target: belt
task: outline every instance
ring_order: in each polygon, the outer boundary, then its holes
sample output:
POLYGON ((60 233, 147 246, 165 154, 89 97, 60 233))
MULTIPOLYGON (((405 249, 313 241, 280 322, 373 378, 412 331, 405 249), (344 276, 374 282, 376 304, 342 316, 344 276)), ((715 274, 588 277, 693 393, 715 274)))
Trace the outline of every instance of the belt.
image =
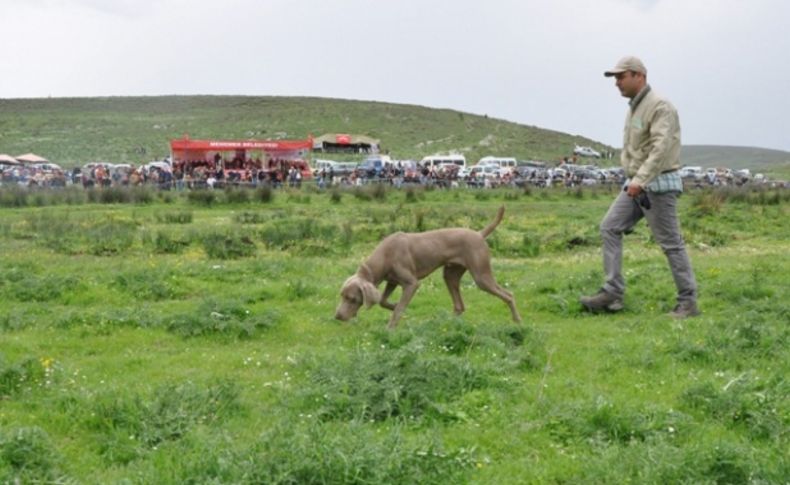
POLYGON ((670 169, 668 170, 662 171, 661 174, 667 174, 675 172, 679 170, 680 169, 670 169))

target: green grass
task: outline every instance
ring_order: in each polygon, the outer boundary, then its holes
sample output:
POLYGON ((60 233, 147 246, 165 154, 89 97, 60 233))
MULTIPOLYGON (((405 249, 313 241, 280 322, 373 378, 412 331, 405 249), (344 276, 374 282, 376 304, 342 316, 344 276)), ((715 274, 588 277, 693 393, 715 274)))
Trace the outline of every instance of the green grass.
MULTIPOLYGON (((492 191, 387 190, 360 197, 354 192, 303 191, 274 191, 264 199, 217 193, 211 203, 178 194, 112 201, 58 193, 0 207, 0 483, 534 483, 786 483, 789 472, 790 389, 788 251, 790 209, 784 192, 727 191, 689 193, 680 199, 681 222, 700 286, 701 317, 676 322, 665 315, 674 305, 674 286, 664 258, 643 223, 626 239, 625 272, 629 287, 623 313, 592 316, 581 311, 578 295, 595 291, 601 282, 598 224, 615 193, 604 190, 492 191), (376 306, 347 324, 333 320, 340 286, 385 234, 453 226, 483 228, 503 203, 507 209, 503 222, 489 238, 497 280, 514 293, 525 324, 514 326, 504 303, 476 289, 468 274, 461 283, 468 312, 455 317, 440 272, 426 278, 395 332, 385 330, 388 312, 376 306)), ((19 200, 1 192, 1 201, 19 200)))

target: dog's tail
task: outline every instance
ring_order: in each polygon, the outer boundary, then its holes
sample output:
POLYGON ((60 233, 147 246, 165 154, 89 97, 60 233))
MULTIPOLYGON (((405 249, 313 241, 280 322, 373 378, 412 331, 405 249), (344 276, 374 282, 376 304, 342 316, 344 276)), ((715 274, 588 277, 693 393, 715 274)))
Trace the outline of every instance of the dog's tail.
POLYGON ((497 226, 502 221, 505 210, 505 206, 501 206, 499 209, 495 218, 490 224, 480 231, 480 234, 485 238, 492 233, 497 226))

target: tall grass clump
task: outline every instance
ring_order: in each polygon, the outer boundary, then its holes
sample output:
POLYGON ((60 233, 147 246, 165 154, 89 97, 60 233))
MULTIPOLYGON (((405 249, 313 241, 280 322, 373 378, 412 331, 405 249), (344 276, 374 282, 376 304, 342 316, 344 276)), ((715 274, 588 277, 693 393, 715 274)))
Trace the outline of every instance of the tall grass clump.
POLYGON ((153 390, 150 396, 117 391, 107 391, 85 403, 86 410, 74 411, 89 429, 98 434, 97 441, 101 455, 111 463, 126 463, 147 453, 162 443, 176 441, 182 438, 198 425, 212 425, 223 421, 237 413, 241 409, 239 401, 240 390, 237 384, 226 378, 203 386, 190 382, 164 384, 153 390))
POLYGON ((475 448, 448 447, 438 437, 411 438, 399 428, 377 430, 363 424, 352 423, 342 427, 302 417, 280 421, 264 430, 260 437, 249 446, 239 446, 230 439, 220 437, 185 446, 177 459, 164 456, 138 477, 144 483, 155 483, 165 475, 176 483, 262 483, 276 485, 301 484, 378 484, 409 485, 416 484, 437 485, 467 483, 475 467, 481 465, 475 448))
POLYGON ((784 375, 774 375, 767 379, 759 379, 749 373, 745 372, 732 378, 723 386, 717 386, 708 381, 688 387, 681 395, 681 402, 691 411, 703 412, 726 426, 734 429, 742 427, 755 439, 777 440, 785 443, 790 435, 790 417, 787 412, 790 407, 790 380, 784 375))
POLYGON ((28 199, 29 191, 23 187, 13 186, 5 187, 0 187, 0 206, 5 207, 27 207, 29 204, 28 199))
POLYGON ((699 217, 710 216, 718 214, 722 211, 726 201, 726 198, 723 192, 714 190, 704 190, 695 194, 692 200, 691 207, 691 211, 694 215, 699 217))
POLYGON ((330 202, 334 204, 339 204, 342 200, 342 192, 340 188, 334 185, 330 191, 330 202))
POLYGON ((305 402, 317 406, 312 412, 322 420, 341 420, 382 421, 395 418, 408 420, 425 418, 443 420, 453 417, 444 413, 442 404, 447 403, 472 390, 484 387, 487 383, 487 377, 464 359, 452 356, 425 355, 414 348, 405 348, 386 352, 357 351, 347 356, 324 359, 315 363, 309 371, 310 385, 306 390, 305 402))
POLYGON ((193 222, 194 215, 192 211, 186 210, 182 210, 172 211, 156 212, 155 217, 156 221, 160 223, 173 224, 189 224, 193 222))
POLYGON ((3 292, 8 299, 24 302, 36 302, 40 303, 60 300, 66 294, 79 289, 81 285, 80 280, 76 277, 70 276, 46 275, 28 274, 8 285, 3 292))
POLYGON ((108 204, 129 203, 132 199, 131 193, 126 187, 105 187, 107 188, 93 189, 89 189, 92 191, 97 191, 98 195, 96 198, 99 203, 108 204))
POLYGON ((69 483, 68 478, 62 470, 62 457, 52 442, 49 436, 42 428, 35 427, 16 427, 4 429, 0 429, 0 483, 14 484, 35 483, 69 483))
POLYGON ((26 357, 15 363, 7 362, 3 354, 0 352, 0 401, 11 397, 18 392, 24 389, 28 389, 43 382, 45 378, 46 370, 40 359, 32 357, 26 357))
POLYGON ((397 429, 381 432, 359 424, 351 424, 342 428, 313 420, 294 425, 290 422, 269 429, 246 454, 242 463, 249 463, 248 475, 254 483, 290 484, 300 483, 309 484, 332 483, 344 484, 383 483, 398 485, 464 483, 468 481, 468 475, 477 463, 475 450, 464 448, 449 449, 436 439, 409 440, 397 429))
POLYGON ((240 224, 258 224, 263 223, 269 220, 269 218, 265 213, 260 212, 243 211, 233 216, 235 221, 240 224))
POLYGON ((154 252, 160 254, 180 254, 190 245, 191 241, 189 237, 185 235, 176 233, 169 231, 157 231, 152 237, 146 240, 146 243, 151 246, 154 252))
POLYGON ((779 456, 771 456, 754 449, 746 443, 735 441, 690 442, 683 445, 674 439, 661 438, 642 443, 635 443, 605 448, 591 457, 575 470, 559 471, 553 481, 564 483, 643 483, 647 484, 690 483, 739 484, 746 483, 784 483, 788 470, 779 456))
POLYGON ((288 282, 286 286, 286 294, 289 300, 300 300, 309 298, 317 293, 317 289, 301 280, 294 282, 288 282))
POLYGON ((25 222, 30 232, 29 236, 47 247, 61 253, 68 254, 86 253, 95 255, 110 256, 122 253, 131 247, 137 241, 138 222, 110 215, 104 219, 94 220, 85 216, 74 216, 68 213, 41 211, 25 215, 25 222))
POLYGON ((290 249, 298 250, 308 248, 313 247, 315 254, 322 254, 331 253, 341 248, 335 246, 346 246, 348 242, 344 235, 346 231, 339 231, 336 225, 325 223, 316 218, 293 218, 279 221, 275 224, 268 224, 260 230, 258 234, 268 248, 281 250, 290 249))
POLYGON ((187 198, 188 202, 196 205, 208 207, 214 205, 217 201, 217 197, 216 193, 212 190, 202 189, 196 189, 190 190, 187 194, 187 198))
POLYGON ((521 196, 521 192, 510 190, 512 191, 505 191, 503 195, 503 199, 506 201, 511 201, 513 202, 518 201, 521 196))
POLYGON ((211 232, 202 235, 201 242, 203 248, 209 258, 216 259, 234 259, 251 256, 255 253, 256 247, 255 242, 246 234, 232 230, 227 230, 223 231, 211 232))
POLYGON ((595 400, 580 402, 563 402, 547 410, 543 427, 556 440, 564 444, 585 443, 601 448, 634 444, 676 435, 687 429, 691 420, 687 415, 674 411, 665 411, 657 408, 637 409, 613 402, 599 395, 595 400))
POLYGON ((84 236, 84 240, 87 245, 88 253, 99 256, 110 256, 120 254, 132 247, 137 237, 137 223, 133 221, 123 220, 114 220, 110 219, 90 226, 85 230, 84 236))
POLYGON ((368 202, 373 200, 373 198, 370 189, 366 189, 365 187, 355 186, 352 191, 353 196, 359 201, 368 202))
POLYGON ((229 186, 224 189, 224 193, 225 201, 230 204, 242 204, 250 202, 251 198, 250 191, 245 188, 242 188, 229 186))
POLYGON ((149 204, 155 201, 155 197, 156 189, 149 186, 136 186, 129 189, 130 194, 132 203, 141 205, 145 204, 149 204))
POLYGON ((281 320, 281 315, 274 309, 254 313, 243 304, 235 301, 218 301, 214 299, 207 299, 191 312, 178 314, 163 318, 163 324, 167 330, 183 337, 194 337, 212 335, 216 335, 239 339, 250 338, 260 332, 276 325, 281 320))
POLYGON ((469 392, 502 385, 499 376, 508 369, 526 370, 537 367, 538 358, 534 345, 527 342, 529 331, 518 328, 485 329, 480 331, 458 322, 444 323, 438 321, 427 325, 438 328, 417 333, 399 332, 378 333, 376 338, 380 343, 375 350, 358 349, 346 355, 314 359, 308 366, 309 385, 302 390, 300 398, 304 411, 326 421, 339 420, 378 421, 392 420, 401 421, 454 421, 461 414, 456 401, 469 392))
POLYGON ((274 191, 270 185, 263 185, 255 189, 253 200, 262 203, 269 203, 273 202, 274 198, 274 191))
POLYGON ((111 285, 123 291, 132 297, 137 298, 143 301, 157 301, 177 299, 183 295, 183 287, 176 280, 171 273, 160 269, 148 269, 144 270, 134 270, 117 273, 111 285))
POLYGON ((371 185, 370 190, 371 195, 372 199, 378 201, 382 202, 386 201, 389 189, 387 185, 383 183, 379 183, 371 185))

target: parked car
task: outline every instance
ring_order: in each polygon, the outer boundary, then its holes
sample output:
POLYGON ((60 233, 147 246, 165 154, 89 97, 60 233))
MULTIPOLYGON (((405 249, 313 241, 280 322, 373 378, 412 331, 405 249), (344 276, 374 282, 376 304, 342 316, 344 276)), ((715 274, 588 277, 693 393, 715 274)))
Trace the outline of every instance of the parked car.
POLYGON ((577 144, 572 152, 576 155, 584 157, 589 157, 600 158, 601 156, 600 152, 597 151, 588 146, 578 146, 577 144))
POLYGON ((685 166, 680 169, 680 174, 682 178, 687 179, 699 179, 703 177, 703 171, 702 167, 698 166, 685 166))
POLYGON ((477 165, 495 165, 502 168, 515 168, 518 164, 517 159, 510 157, 501 157, 487 156, 482 158, 478 161, 477 165))

